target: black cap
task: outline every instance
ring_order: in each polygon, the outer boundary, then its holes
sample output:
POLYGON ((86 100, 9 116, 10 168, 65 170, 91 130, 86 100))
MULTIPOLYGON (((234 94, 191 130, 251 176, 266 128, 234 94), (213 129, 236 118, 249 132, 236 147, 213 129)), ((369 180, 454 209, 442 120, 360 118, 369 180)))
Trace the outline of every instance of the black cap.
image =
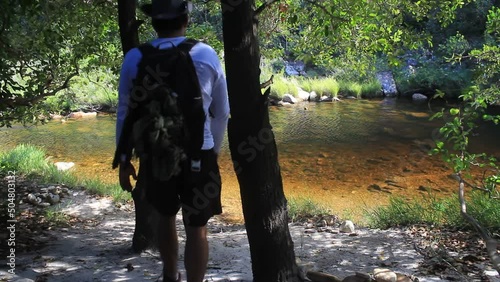
POLYGON ((186 1, 180 0, 152 0, 152 4, 145 4, 141 6, 141 10, 148 16, 154 19, 163 19, 167 20, 174 19, 182 15, 187 14, 191 9, 191 3, 186 1))

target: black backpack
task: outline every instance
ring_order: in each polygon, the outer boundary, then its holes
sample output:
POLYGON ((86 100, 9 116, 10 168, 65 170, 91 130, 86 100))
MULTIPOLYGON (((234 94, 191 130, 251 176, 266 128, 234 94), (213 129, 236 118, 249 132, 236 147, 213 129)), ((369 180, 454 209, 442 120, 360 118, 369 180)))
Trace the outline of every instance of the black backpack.
POLYGON ((152 177, 156 180, 165 181, 181 172, 182 161, 189 160, 195 162, 200 159, 201 149, 204 139, 204 131, 205 115, 200 87, 196 72, 189 51, 198 41, 187 39, 179 45, 164 49, 160 49, 148 44, 141 45, 139 49, 142 54, 142 58, 138 66, 138 71, 130 97, 128 111, 124 124, 113 162, 113 168, 117 168, 122 154, 131 156, 133 148, 142 163, 147 161, 152 169, 152 177))

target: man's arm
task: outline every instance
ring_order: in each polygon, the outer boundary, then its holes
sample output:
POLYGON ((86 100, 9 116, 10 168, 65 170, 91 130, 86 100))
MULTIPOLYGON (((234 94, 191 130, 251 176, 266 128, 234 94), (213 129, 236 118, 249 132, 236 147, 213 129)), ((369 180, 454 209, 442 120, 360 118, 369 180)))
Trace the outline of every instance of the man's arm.
POLYGON ((214 151, 218 154, 220 151, 228 120, 230 112, 228 97, 226 80, 219 63, 218 74, 219 74, 215 81, 213 85, 212 94, 213 99, 210 107, 210 111, 213 115, 211 123, 211 131, 213 135, 214 141, 214 151))

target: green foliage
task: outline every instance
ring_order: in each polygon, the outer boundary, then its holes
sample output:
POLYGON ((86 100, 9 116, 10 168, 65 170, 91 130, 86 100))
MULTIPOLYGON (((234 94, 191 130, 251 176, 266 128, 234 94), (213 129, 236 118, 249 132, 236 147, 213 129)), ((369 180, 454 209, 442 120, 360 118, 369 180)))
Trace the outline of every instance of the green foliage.
POLYGON ((60 92, 53 96, 47 97, 42 105, 47 111, 57 113, 84 110, 96 110, 96 107, 107 109, 111 109, 116 108, 118 101, 117 85, 118 77, 117 75, 107 68, 97 68, 73 79, 73 81, 69 88, 60 92))
POLYGON ((395 79, 399 89, 403 96, 410 96, 415 93, 419 93, 431 95, 435 93, 438 90, 445 93, 447 97, 454 98, 458 98, 465 88, 470 86, 471 75, 469 70, 468 70, 462 66, 453 66, 449 64, 442 64, 432 61, 423 62, 416 67, 413 67, 409 69, 400 69, 396 72, 395 79))
MULTIPOLYGON (((369 226, 375 228, 386 228, 411 225, 416 224, 427 224, 439 227, 444 226, 458 228, 467 228, 472 229, 461 216, 458 201, 455 196, 452 197, 438 198, 430 193, 419 198, 409 200, 399 197, 394 197, 390 199, 389 205, 377 208, 369 211, 365 211, 369 226)), ((468 203, 469 209, 469 214, 478 220, 481 225, 492 230, 500 230, 500 201, 491 198, 483 193, 477 192, 472 194, 468 203)))
POLYGON ((103 1, 93 2, 64 0, 46 1, 19 1, 7 0, 0 3, 2 14, 0 29, 0 126, 9 126, 12 122, 19 121, 23 123, 29 123, 36 122, 40 114, 45 113, 46 109, 40 106, 45 97, 52 96, 69 86, 73 78, 91 66, 99 65, 112 67, 116 72, 121 50, 119 47, 117 23, 114 16, 116 8, 114 3, 103 1))
POLYGON ((288 214, 291 221, 295 221, 323 215, 329 215, 330 211, 326 208, 320 204, 316 203, 309 198, 290 198, 288 201, 288 214))

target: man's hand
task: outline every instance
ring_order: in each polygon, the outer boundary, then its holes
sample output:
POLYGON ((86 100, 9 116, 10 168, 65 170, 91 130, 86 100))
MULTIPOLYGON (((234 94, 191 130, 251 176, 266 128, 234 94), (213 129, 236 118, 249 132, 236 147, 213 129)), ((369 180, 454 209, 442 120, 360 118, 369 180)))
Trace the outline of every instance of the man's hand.
POLYGON ((131 184, 130 177, 131 175, 134 180, 137 180, 136 170, 135 169, 131 162, 126 162, 124 163, 120 163, 119 172, 119 179, 120 185, 124 191, 126 191, 131 192, 133 188, 131 184))

